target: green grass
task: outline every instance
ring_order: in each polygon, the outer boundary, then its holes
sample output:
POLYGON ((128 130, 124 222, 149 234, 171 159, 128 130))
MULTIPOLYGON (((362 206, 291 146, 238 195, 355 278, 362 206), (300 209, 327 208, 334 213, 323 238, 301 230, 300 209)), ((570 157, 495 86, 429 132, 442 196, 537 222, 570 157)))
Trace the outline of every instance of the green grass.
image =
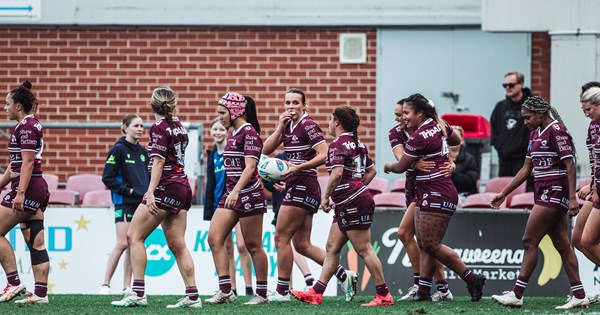
POLYGON ((454 315, 467 314, 575 314, 600 313, 600 305, 593 305, 587 310, 558 311, 553 308, 565 302, 565 298, 531 297, 525 297, 523 308, 517 309, 505 308, 495 303, 488 297, 477 303, 472 303, 465 297, 458 297, 455 301, 442 303, 424 302, 411 302, 397 303, 392 307, 360 308, 360 304, 370 301, 370 297, 358 297, 352 302, 346 302, 340 297, 326 297, 322 305, 316 306, 303 304, 297 301, 284 304, 279 304, 248 306, 241 304, 250 298, 241 296, 236 303, 228 305, 204 305, 202 309, 166 309, 166 305, 176 302, 179 297, 175 296, 148 296, 149 306, 144 308, 115 308, 110 305, 111 301, 120 298, 120 296, 74 295, 50 295, 50 305, 19 305, 12 303, 6 303, 0 304, 0 314, 134 314, 231 314, 259 314, 263 315, 280 314, 294 315, 299 314, 393 314, 450 314, 454 315))

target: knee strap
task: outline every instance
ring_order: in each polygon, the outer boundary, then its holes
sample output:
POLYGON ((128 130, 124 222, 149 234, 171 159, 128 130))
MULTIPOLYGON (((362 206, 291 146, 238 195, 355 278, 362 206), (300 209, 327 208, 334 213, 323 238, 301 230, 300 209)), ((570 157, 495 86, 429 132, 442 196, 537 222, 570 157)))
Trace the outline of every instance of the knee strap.
POLYGON ((30 229, 29 237, 29 241, 27 242, 27 246, 30 252, 31 262, 32 265, 38 265, 49 261, 49 257, 46 249, 38 250, 34 248, 34 241, 37 236, 44 228, 43 224, 43 220, 31 220, 23 222, 25 229, 30 229))

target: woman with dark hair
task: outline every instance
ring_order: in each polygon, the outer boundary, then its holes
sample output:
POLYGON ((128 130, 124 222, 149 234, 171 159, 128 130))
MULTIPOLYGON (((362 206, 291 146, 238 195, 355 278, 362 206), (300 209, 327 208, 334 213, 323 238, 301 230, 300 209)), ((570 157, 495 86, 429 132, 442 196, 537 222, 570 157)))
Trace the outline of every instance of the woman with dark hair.
POLYGON ((110 282, 121 256, 125 250, 123 293, 131 292, 131 279, 132 275, 130 255, 128 248, 127 233, 135 211, 141 202, 149 184, 149 179, 147 169, 149 161, 147 150, 139 144, 139 140, 144 133, 143 120, 136 114, 128 114, 123 118, 121 130, 125 136, 120 138, 109 152, 104 168, 102 178, 103 183, 112 191, 111 195, 114 206, 117 243, 108 259, 104 282, 100 289, 100 294, 110 294, 110 282))
MULTIPOLYGON (((226 191, 226 175, 224 161, 224 152, 228 137, 227 130, 218 117, 211 122, 210 129, 210 134, 214 141, 214 145, 212 149, 207 151, 207 158, 206 183, 204 201, 204 220, 211 220, 223 195, 226 191)), ((252 263, 250 255, 247 251, 239 222, 235 227, 235 237, 241 265, 242 273, 246 284, 245 291, 246 295, 253 296, 252 279, 252 263)), ((225 244, 229 260, 229 268, 232 284, 232 290, 237 296, 236 283, 236 267, 234 251, 233 230, 227 238, 225 244)))
POLYGON ((35 281, 35 288, 33 292, 27 292, 28 296, 14 302, 26 304, 48 304, 47 289, 49 266, 49 258, 44 241, 44 212, 48 204, 49 194, 46 181, 42 177, 42 167, 43 137, 42 127, 38 119, 34 115, 38 105, 36 97, 31 91, 32 85, 28 80, 21 85, 7 93, 5 109, 9 119, 18 123, 12 132, 8 146, 10 161, 5 173, 0 177, 0 190, 10 184, 10 190, 0 204, 0 262, 7 278, 8 283, 0 296, 0 302, 9 302, 17 296, 25 293, 26 289, 21 282, 18 274, 16 260, 12 247, 6 238, 6 234, 18 223, 30 253, 32 269, 35 281))
POLYGON ((335 223, 331 227, 326 247, 327 252, 319 280, 312 288, 306 291, 289 291, 295 298, 303 302, 311 304, 321 304, 322 296, 327 284, 337 269, 341 249, 349 240, 357 253, 364 261, 367 268, 374 279, 377 293, 372 301, 361 306, 389 306, 395 304, 384 279, 382 265, 371 245, 371 233, 370 229, 373 219, 375 205, 367 186, 376 174, 374 166, 366 147, 358 138, 358 127, 361 121, 355 110, 349 106, 340 106, 333 111, 329 124, 329 133, 337 138, 331 142, 329 148, 326 165, 330 175, 326 190, 321 199, 321 206, 325 212, 329 212, 333 207, 335 214, 335 223), (330 204, 330 196, 336 206, 330 204))
MULTIPOLYGON (((327 155, 327 146, 320 128, 307 113, 307 104, 304 92, 298 89, 290 89, 285 95, 284 103, 286 111, 280 115, 279 123, 274 133, 268 137, 263 148, 263 154, 267 155, 273 152, 283 143, 289 166, 288 171, 282 174, 287 190, 281 207, 278 214, 275 239, 277 254, 278 281, 276 290, 268 297, 271 302, 287 302, 291 299, 288 294, 290 280, 293 264, 293 250, 289 242, 293 241, 294 247, 301 255, 305 256, 322 265, 326 255, 324 250, 313 245, 310 240, 313 216, 318 210, 321 193, 317 178, 316 168, 325 163, 327 155)), ((354 298, 357 275, 354 271, 347 271, 339 264, 336 270, 336 276, 342 285, 347 301, 354 298)))
MULTIPOLYGON (((420 259, 419 248, 415 239, 415 227, 414 212, 416 205, 416 184, 415 169, 421 169, 427 171, 434 167, 435 163, 424 158, 417 161, 414 166, 408 169, 405 174, 405 200, 407 209, 403 216, 398 228, 398 237, 403 244, 409 258, 413 271, 413 284, 405 295, 401 297, 398 301, 411 301, 417 293, 420 276, 420 259)), ((389 141, 394 155, 399 162, 404 154, 404 147, 410 135, 414 133, 415 128, 407 128, 403 116, 403 105, 406 99, 402 99, 394 106, 394 115, 397 125, 390 130, 388 134, 389 141)), ((437 302, 442 301, 453 301, 453 296, 449 289, 444 270, 444 266, 438 261, 436 264, 436 270, 434 276, 437 291, 432 296, 432 300, 437 302)), ((452 169, 448 166, 444 169, 451 173, 452 169)))
POLYGON ((234 129, 228 139, 224 154, 224 163, 227 175, 226 184, 227 191, 222 197, 217 209, 212 218, 209 230, 208 240, 219 279, 219 288, 213 296, 204 301, 209 304, 231 303, 237 299, 231 290, 231 280, 229 272, 229 262, 225 248, 225 240, 235 226, 239 221, 246 246, 251 256, 256 274, 256 294, 245 304, 251 305, 268 303, 267 296, 267 279, 268 263, 266 254, 262 246, 262 232, 263 216, 267 208, 265 195, 257 174, 257 165, 262 149, 262 141, 259 135, 260 127, 256 113, 256 106, 253 99, 235 92, 228 92, 219 100, 217 112, 224 127, 234 129))
POLYGON ((184 171, 185 151, 189 141, 187 131, 174 114, 177 103, 176 93, 168 87, 159 87, 153 91, 150 103, 154 115, 157 120, 150 129, 150 143, 148 147, 150 158, 148 169, 150 176, 150 182, 141 204, 137 208, 128 232, 128 238, 134 279, 132 288, 133 292, 124 296, 122 300, 112 301, 111 305, 122 307, 147 306, 145 291, 146 248, 144 242, 157 226, 161 225, 169 248, 174 255, 185 285, 185 292, 186 296, 167 308, 198 308, 202 306, 195 281, 194 264, 185 242, 184 236, 187 224, 187 213, 191 206, 192 194, 188 179, 184 171))
POLYGON ((579 207, 576 196, 576 172, 574 158, 575 154, 571 136, 564 125, 558 112, 540 97, 532 96, 523 103, 521 113, 525 125, 532 131, 530 137, 525 163, 521 169, 510 183, 497 195, 491 200, 491 204, 494 208, 498 208, 509 194, 527 179, 528 175, 534 171, 534 192, 535 204, 530 213, 525 229, 522 241, 524 249, 522 264, 516 283, 511 291, 507 291, 500 295, 492 295, 492 299, 505 306, 519 307, 523 305, 523 296, 525 289, 537 263, 538 246, 544 236, 548 235, 560 256, 571 285, 572 297, 563 305, 555 307, 559 309, 568 309, 580 307, 588 307, 589 303, 579 277, 578 264, 577 258, 570 244, 568 236, 568 214, 573 217, 579 213, 579 207))
POLYGON ((435 166, 427 171, 416 169, 416 190, 415 225, 417 241, 420 249, 420 275, 418 293, 413 297, 412 301, 431 301, 431 292, 432 280, 436 267, 436 259, 458 274, 466 283, 472 301, 479 301, 482 296, 483 287, 485 283, 485 277, 472 272, 452 249, 442 244, 442 241, 455 210, 458 199, 458 195, 450 178, 444 175, 442 168, 448 160, 448 145, 456 145, 460 143, 460 138, 453 132, 451 127, 439 119, 433 103, 420 94, 414 94, 406 99, 403 106, 403 115, 408 127, 416 130, 407 140, 404 147, 404 153, 397 163, 386 162, 384 172, 402 173, 409 169, 414 162, 421 158, 427 157, 429 161, 435 162, 435 166))

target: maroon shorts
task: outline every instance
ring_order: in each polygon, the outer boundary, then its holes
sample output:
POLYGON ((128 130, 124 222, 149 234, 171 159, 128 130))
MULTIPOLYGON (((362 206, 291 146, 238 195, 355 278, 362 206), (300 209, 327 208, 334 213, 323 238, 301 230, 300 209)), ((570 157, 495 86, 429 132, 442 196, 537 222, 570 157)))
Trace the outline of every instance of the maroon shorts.
MULTIPOLYGON (((238 196, 238 199, 234 206, 231 210, 235 211, 238 217, 247 217, 255 215, 262 214, 266 213, 267 207, 267 203, 263 188, 260 185, 259 188, 249 192, 240 193, 238 196)), ((229 192, 226 192, 222 197, 217 207, 225 209, 225 201, 229 195, 229 192)))
POLYGON ((321 191, 317 178, 313 176, 294 176, 286 179, 286 187, 287 191, 282 203, 282 206, 291 206, 305 209, 312 213, 316 213, 318 210, 320 205, 321 191))
POLYGON ((341 231, 356 230, 364 230, 370 228, 373 219, 375 204, 369 191, 365 189, 365 191, 349 201, 342 204, 336 204, 334 208, 335 215, 334 218, 334 223, 337 223, 341 231))
MULTIPOLYGON (((154 192, 155 202, 158 208, 165 210, 176 215, 181 210, 190 210, 192 199, 192 192, 188 183, 174 183, 169 183, 165 185, 159 185, 154 192)), ((142 204, 146 204, 147 200, 145 196, 142 201, 142 204)))
MULTIPOLYGON (((49 197, 50 195, 46 181, 40 176, 32 176, 25 193, 25 199, 23 205, 24 210, 30 213, 34 213, 40 208, 43 212, 48 205, 49 197)), ((17 195, 20 178, 20 176, 11 180, 11 188, 0 204, 4 207, 9 208, 13 208, 13 200, 17 195)))
POLYGON ((566 180, 552 180, 546 181, 534 180, 534 199, 536 205, 568 211, 569 207, 569 194, 568 181, 566 180))
POLYGON ((449 178, 425 183, 416 183, 416 206, 419 207, 421 212, 439 213, 447 215, 453 215, 457 208, 458 194, 455 187, 449 178))
POLYGON ((414 201, 416 201, 415 196, 416 198, 416 186, 415 179, 408 179, 407 177, 405 184, 405 200, 407 207, 414 201))

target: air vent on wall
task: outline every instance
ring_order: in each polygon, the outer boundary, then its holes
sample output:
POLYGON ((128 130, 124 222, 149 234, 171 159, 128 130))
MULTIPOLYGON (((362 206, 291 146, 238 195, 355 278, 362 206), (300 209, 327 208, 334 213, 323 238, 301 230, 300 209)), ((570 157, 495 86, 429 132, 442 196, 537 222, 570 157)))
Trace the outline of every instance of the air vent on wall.
POLYGON ((362 63, 366 63, 366 33, 342 33, 339 35, 340 49, 340 63, 350 63, 355 64, 362 63))

